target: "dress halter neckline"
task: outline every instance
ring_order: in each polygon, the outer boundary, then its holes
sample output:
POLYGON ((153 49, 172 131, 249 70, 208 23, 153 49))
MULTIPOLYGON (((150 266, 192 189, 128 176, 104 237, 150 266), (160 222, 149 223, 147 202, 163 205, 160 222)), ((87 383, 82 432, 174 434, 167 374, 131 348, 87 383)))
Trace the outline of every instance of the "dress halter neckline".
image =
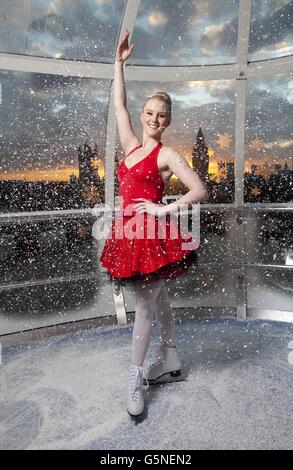
POLYGON ((148 158, 158 147, 158 146, 162 146, 162 142, 160 141, 151 151, 148 155, 147 155, 141 160, 133 165, 129 168, 128 168, 126 164, 126 160, 130 154, 131 153, 135 150, 142 147, 142 144, 141 144, 133 149, 127 156, 123 161, 124 163, 125 168, 129 171, 136 166, 148 158))

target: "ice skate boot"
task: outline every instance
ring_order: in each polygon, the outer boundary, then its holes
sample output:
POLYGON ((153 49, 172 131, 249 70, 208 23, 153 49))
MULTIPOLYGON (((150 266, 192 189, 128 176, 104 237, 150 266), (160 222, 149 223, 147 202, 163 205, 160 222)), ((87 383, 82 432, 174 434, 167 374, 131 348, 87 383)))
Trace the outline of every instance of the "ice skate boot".
POLYGON ((181 372, 181 363, 176 347, 169 347, 161 345, 157 351, 155 362, 148 367, 145 374, 148 384, 152 385, 162 383, 177 381, 181 380, 185 380, 185 378, 181 372))
POLYGON ((144 373, 143 367, 137 366, 132 365, 130 369, 129 378, 129 382, 127 404, 127 410, 131 417, 137 417, 143 413, 144 407, 144 403, 143 390, 146 390, 148 387, 148 381, 146 378, 145 384, 143 383, 144 373))

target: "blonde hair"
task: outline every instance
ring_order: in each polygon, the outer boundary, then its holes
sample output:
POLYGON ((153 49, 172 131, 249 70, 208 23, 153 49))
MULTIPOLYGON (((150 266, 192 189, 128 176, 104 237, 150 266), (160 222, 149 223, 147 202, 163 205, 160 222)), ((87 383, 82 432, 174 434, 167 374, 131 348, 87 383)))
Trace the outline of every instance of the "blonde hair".
POLYGON ((143 111, 146 104, 149 100, 155 98, 165 103, 167 107, 167 113, 169 117, 171 117, 172 105, 172 103, 171 98, 169 94, 163 91, 157 91, 156 93, 152 95, 147 98, 143 105, 142 110, 143 111))

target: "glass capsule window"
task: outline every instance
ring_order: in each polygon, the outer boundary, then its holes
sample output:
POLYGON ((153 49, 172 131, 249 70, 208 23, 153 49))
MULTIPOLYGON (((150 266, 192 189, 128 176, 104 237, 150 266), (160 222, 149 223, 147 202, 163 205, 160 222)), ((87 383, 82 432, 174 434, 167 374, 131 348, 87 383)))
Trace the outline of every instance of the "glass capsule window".
POLYGON ((77 60, 96 62, 112 63, 116 44, 116 38, 124 8, 125 0, 18 0, 1 0, 0 7, 1 30, 0 35, 0 51, 10 53, 58 59, 77 60))
POLYGON ((252 0, 251 22, 250 31, 248 55, 249 62, 278 58, 292 55, 293 51, 293 4, 292 0, 252 0))
POLYGON ((1 111, 4 118, 2 122, 0 148, 1 155, 0 174, 0 209, 3 213, 27 211, 87 208, 104 201, 105 185, 105 151, 107 116, 110 81, 84 78, 2 70, 0 74, 2 96, 1 111))
POLYGON ((293 201, 293 134, 292 130, 293 112, 293 74, 279 74, 273 77, 248 81, 247 100, 245 130, 244 193, 244 200, 248 203, 258 202, 267 203, 287 203, 293 201))
POLYGON ((194 1, 184 0, 142 0, 140 6, 133 33, 133 42, 137 44, 130 62, 133 64, 154 65, 200 65, 232 63, 236 61, 239 0, 198 0, 194 1))

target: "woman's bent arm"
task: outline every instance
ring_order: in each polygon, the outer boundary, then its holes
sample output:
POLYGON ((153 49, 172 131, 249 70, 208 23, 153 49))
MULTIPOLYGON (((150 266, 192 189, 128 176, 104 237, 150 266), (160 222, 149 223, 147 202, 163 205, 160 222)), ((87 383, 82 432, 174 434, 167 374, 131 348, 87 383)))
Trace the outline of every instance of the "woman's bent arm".
POLYGON ((161 215, 168 213, 176 213, 181 205, 183 208, 191 204, 206 201, 209 199, 209 194, 204 183, 197 173, 193 170, 182 156, 172 149, 168 149, 168 166, 184 185, 188 187, 189 191, 184 195, 172 203, 160 208, 161 215))

